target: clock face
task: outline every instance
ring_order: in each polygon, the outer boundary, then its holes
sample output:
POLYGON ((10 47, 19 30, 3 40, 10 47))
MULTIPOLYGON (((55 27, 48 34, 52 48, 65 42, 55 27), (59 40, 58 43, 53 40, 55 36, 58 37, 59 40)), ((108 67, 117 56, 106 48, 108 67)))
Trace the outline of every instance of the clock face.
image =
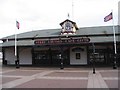
POLYGON ((66 22, 65 25, 65 30, 69 31, 72 30, 72 26, 70 22, 66 22))

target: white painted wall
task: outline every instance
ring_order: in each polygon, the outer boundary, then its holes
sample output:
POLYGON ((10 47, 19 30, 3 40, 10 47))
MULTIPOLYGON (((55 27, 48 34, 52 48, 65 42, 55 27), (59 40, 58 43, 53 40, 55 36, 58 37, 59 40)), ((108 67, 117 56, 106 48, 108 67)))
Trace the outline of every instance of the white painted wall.
POLYGON ((2 62, 2 56, 3 58, 2 52, 0 52, 0 62, 2 62))
MULTIPOLYGON (((32 63, 32 59, 31 48, 19 48, 19 60, 21 65, 28 64, 26 65, 31 65, 32 63)), ((7 64, 11 65, 14 64, 15 64, 15 59, 14 52, 14 48, 6 48, 5 51, 5 60, 7 60, 7 64)))
POLYGON ((19 48, 19 56, 20 64, 23 65, 32 65, 32 57, 31 48, 19 48))
POLYGON ((86 65, 87 63, 87 54, 86 47, 81 47, 79 48, 84 48, 84 51, 77 52, 73 52, 71 47, 70 51, 70 65, 86 65), (80 59, 76 59, 76 53, 80 53, 81 54, 81 58, 80 59))
POLYGON ((7 64, 15 64, 15 57, 14 52, 14 48, 6 48, 5 51, 5 60, 7 60, 7 64))

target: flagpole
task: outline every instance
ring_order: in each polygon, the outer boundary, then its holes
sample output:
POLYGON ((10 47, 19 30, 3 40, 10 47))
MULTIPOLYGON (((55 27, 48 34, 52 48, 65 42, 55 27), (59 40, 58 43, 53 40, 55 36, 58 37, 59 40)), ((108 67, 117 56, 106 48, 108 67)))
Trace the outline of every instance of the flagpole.
POLYGON ((114 53, 117 54, 116 47, 116 41, 115 30, 114 23, 113 10, 112 11, 112 16, 113 20, 112 18, 113 29, 114 39, 114 53))
POLYGON ((17 39, 16 29, 15 32, 15 59, 17 55, 17 44, 16 37, 17 39))
POLYGON ((117 68, 116 61, 117 50, 116 49, 116 41, 115 30, 114 21, 113 10, 112 11, 112 19, 113 17, 112 21, 113 27, 113 32, 114 44, 114 62, 113 69, 116 69, 117 68))
MULTIPOLYGON (((18 57, 17 44, 17 30, 15 28, 15 60, 16 68, 19 68, 19 61, 18 57)), ((19 28, 19 23, 20 22, 16 21, 16 26, 18 30, 19 28)))
POLYGON ((15 28, 15 63, 17 69, 17 30, 15 28))

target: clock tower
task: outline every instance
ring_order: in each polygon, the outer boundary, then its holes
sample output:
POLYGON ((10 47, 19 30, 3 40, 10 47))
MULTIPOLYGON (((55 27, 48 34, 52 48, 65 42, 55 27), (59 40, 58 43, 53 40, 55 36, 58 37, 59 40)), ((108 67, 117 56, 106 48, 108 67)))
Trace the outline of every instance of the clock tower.
POLYGON ((61 35, 72 34, 76 34, 76 30, 78 30, 78 28, 75 22, 72 21, 68 19, 66 19, 66 20, 60 23, 61 27, 62 27, 61 34, 61 35))

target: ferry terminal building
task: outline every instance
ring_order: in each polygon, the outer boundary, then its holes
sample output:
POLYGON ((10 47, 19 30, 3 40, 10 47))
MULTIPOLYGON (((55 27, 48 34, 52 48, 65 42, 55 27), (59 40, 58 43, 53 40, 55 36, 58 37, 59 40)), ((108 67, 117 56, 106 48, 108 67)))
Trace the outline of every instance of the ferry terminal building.
MULTIPOLYGON (((2 44, 3 61, 3 65, 14 65, 16 64, 16 60, 18 61, 19 65, 23 65, 40 66, 59 66, 62 64, 61 63, 65 66, 78 65, 91 65, 92 62, 95 57, 95 63, 98 65, 107 65, 105 66, 113 65, 114 55, 114 43, 112 26, 104 26, 92 27, 78 28, 76 23, 68 19, 66 19, 66 20, 60 23, 60 24, 62 28, 60 29, 50 29, 33 31, 22 33, 17 35, 17 59, 15 56, 15 35, 10 36, 2 38, 3 43, 2 44), (93 54, 94 52, 94 56, 93 58, 93 54)), ((117 47, 117 56, 120 55, 120 27, 119 25, 115 26, 115 27, 117 47)), ((120 57, 117 57, 117 64, 119 63, 120 57)))

